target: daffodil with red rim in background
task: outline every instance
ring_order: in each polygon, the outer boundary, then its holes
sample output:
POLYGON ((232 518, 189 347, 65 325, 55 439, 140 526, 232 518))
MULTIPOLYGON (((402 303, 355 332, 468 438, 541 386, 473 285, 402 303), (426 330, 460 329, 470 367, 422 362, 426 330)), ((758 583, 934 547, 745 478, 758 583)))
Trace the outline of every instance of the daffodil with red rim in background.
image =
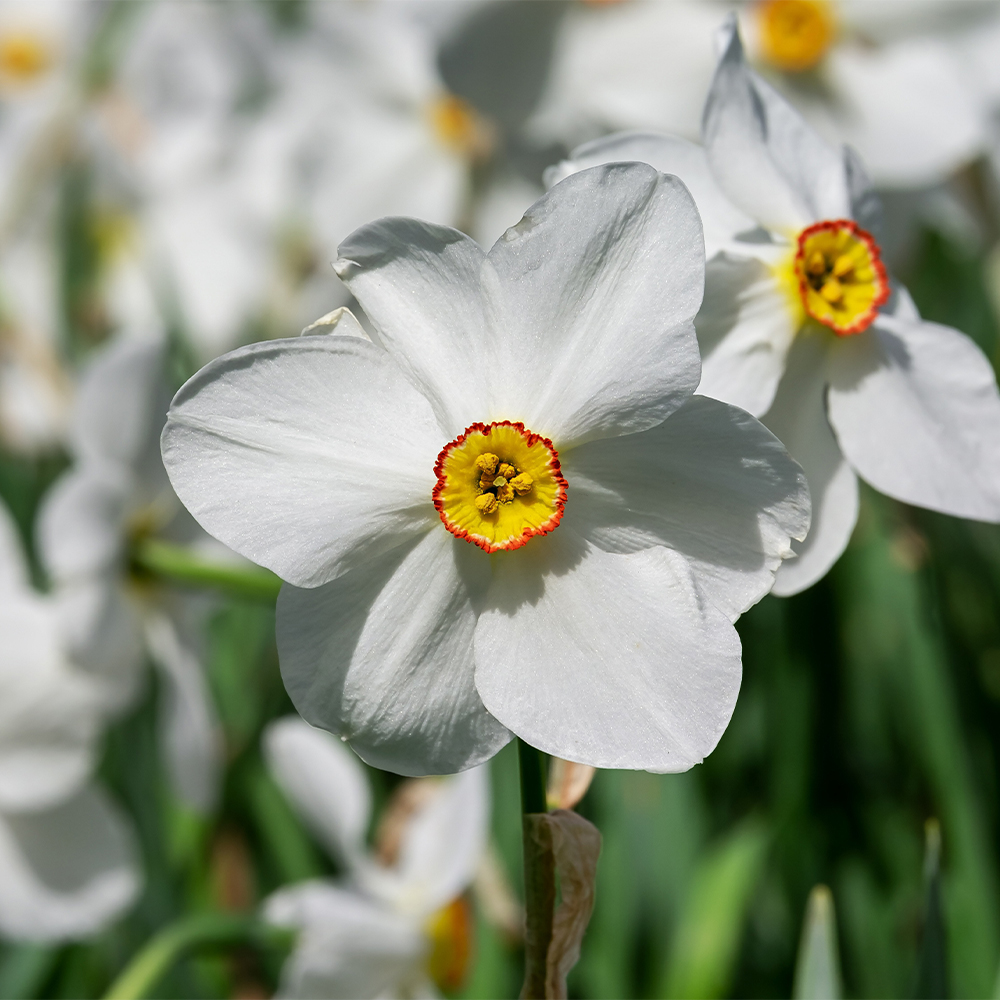
POLYGON ((339 734, 368 762, 404 774, 465 770, 491 756, 515 734, 547 752, 594 766, 686 770, 712 750, 728 722, 740 684, 740 647, 732 622, 770 588, 776 570, 808 526, 808 501, 801 473, 768 430, 740 409, 693 394, 701 375, 693 320, 702 298, 704 255, 700 220, 685 186, 643 164, 618 164, 581 172, 542 197, 488 253, 456 230, 407 219, 387 219, 362 227, 343 244, 335 268, 372 320, 377 343, 364 337, 356 321, 343 319, 332 334, 250 345, 209 364, 175 396, 162 439, 165 464, 179 497, 207 530, 287 581, 277 604, 278 647, 285 684, 305 720, 339 734))
POLYGON ((695 197, 705 225, 707 264, 705 301, 696 322, 704 363, 700 392, 740 405, 763 419, 807 472, 813 503, 813 523, 808 537, 779 573, 774 592, 791 595, 820 579, 845 549, 858 515, 858 475, 888 496, 945 513, 987 521, 1000 521, 1000 400, 992 368, 980 350, 961 332, 922 320, 905 290, 891 285, 876 241, 881 207, 859 161, 849 149, 829 146, 776 91, 747 66, 735 22, 731 22, 703 116, 704 148, 673 136, 625 133, 583 146, 550 174, 549 183, 602 162, 638 160, 681 176, 695 197))

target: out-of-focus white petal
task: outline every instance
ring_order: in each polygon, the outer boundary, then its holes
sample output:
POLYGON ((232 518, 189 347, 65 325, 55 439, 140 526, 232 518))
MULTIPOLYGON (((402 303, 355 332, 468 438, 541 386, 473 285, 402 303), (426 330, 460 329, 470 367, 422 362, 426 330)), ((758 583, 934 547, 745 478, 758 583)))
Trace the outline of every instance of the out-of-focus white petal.
POLYGON ((74 664, 96 682, 101 699, 108 712, 116 713, 133 703, 142 683, 145 654, 139 614, 117 571, 86 577, 60 585, 53 594, 62 640, 74 664))
POLYGON ((182 643, 174 625, 165 614, 151 608, 144 613, 145 634, 151 656, 165 682, 161 704, 158 734, 169 777, 176 794, 195 810, 206 814, 216 805, 221 785, 224 749, 218 719, 200 664, 190 649, 182 643))
POLYGON ((703 222, 706 254, 709 260, 738 234, 757 228, 757 222, 732 204, 719 187, 712 174, 703 148, 681 137, 640 132, 627 132, 605 137, 580 146, 572 152, 569 159, 549 169, 545 174, 546 183, 551 186, 573 173, 589 167, 611 162, 634 161, 648 163, 660 172, 677 176, 682 180, 694 199, 703 222))
POLYGON ((702 591, 733 621, 769 591, 782 559, 791 554, 791 540, 804 538, 809 524, 809 499, 804 476, 775 437, 745 411, 703 396, 695 396, 659 426, 643 433, 587 444, 565 456, 563 463, 572 499, 563 522, 609 552, 632 552, 660 544, 684 554, 702 591))
POLYGON ((690 395, 698 381, 700 366, 692 321, 701 303, 704 269, 704 246, 698 212, 685 186, 641 163, 600 165, 569 176, 536 202, 490 251, 483 269, 491 359, 492 419, 521 419, 528 428, 551 438, 560 450, 590 439, 643 430, 660 422, 690 395))
POLYGON ((767 228, 780 232, 800 229, 820 218, 844 218, 849 212, 849 199, 841 153, 821 139, 795 110, 747 66, 734 16, 727 26, 723 52, 706 103, 703 121, 703 137, 708 159, 716 180, 732 202, 767 228))
POLYGON ((903 501, 958 516, 1000 522, 1000 397, 991 365, 976 345, 966 335, 935 323, 881 315, 868 335, 849 338, 835 345, 830 358, 829 417, 843 451, 857 473, 881 491, 903 501))
POLYGON ((830 52, 823 71, 836 100, 824 103, 825 115, 817 118, 818 125, 826 116, 829 134, 857 149, 877 183, 889 187, 921 187, 944 180, 979 153, 985 141, 986 123, 953 46, 944 40, 925 36, 878 47, 867 45, 836 45, 830 52))
POLYGON ((273 923, 302 929, 295 950, 283 969, 280 996, 294 998, 356 998, 363 1000, 396 995, 396 991, 422 979, 422 960, 429 944, 419 924, 359 895, 317 880, 280 890, 265 901, 264 917, 273 923))
POLYGON ((26 591, 5 593, 0 600, 0 632, 4 649, 0 661, 0 810, 41 808, 69 795, 84 782, 94 762, 95 744, 100 722, 98 693, 91 682, 68 664, 61 646, 58 624, 51 602, 26 591))
POLYGON ((484 765, 443 780, 433 796, 411 817, 404 831, 397 865, 391 870, 370 865, 358 873, 360 885, 398 911, 423 920, 462 893, 474 878, 486 846, 489 823, 489 793, 488 768, 484 765))
POLYGON ((706 299, 695 321, 703 360, 702 377, 698 392, 741 407, 758 417, 770 407, 784 370, 788 351, 801 322, 801 317, 789 302, 788 296, 768 265, 755 257, 738 257, 721 254, 709 262, 706 269, 706 299))
POLYGON ((510 740, 510 734, 486 711, 474 685, 473 632, 476 623, 472 596, 486 589, 490 559, 476 547, 451 536, 439 525, 415 545, 403 545, 323 587, 307 591, 284 586, 278 599, 277 635, 283 680, 295 706, 308 722, 343 736, 363 759, 378 767, 404 774, 440 774, 462 770, 488 759, 510 740))
POLYGON ((123 557, 126 514, 132 478, 120 464, 105 462, 86 462, 64 474, 44 497, 38 513, 38 541, 43 563, 56 581, 66 581, 114 569, 123 557))
POLYGON ((798 336, 789 355, 787 370, 771 408, 763 421, 780 439, 805 472, 812 500, 812 524, 805 541, 792 543, 797 557, 786 561, 779 570, 773 590, 776 595, 787 596, 805 589, 824 576, 847 546, 858 515, 858 489, 855 475, 840 449, 827 420, 825 397, 827 353, 833 336, 825 329, 805 328, 798 336))
POLYGON ((269 724, 263 735, 262 745, 270 772, 298 812, 339 861, 352 867, 364 851, 364 840, 371 813, 371 793, 367 777, 354 754, 340 740, 328 733, 310 726, 297 716, 287 716, 269 724))
POLYGON ((211 363, 185 384, 174 399, 163 435, 163 460, 178 496, 205 529, 238 552, 298 586, 316 587, 431 527, 438 519, 431 500, 436 456, 444 441, 427 401, 408 382, 383 349, 354 337, 308 337, 249 345, 211 363))
POLYGON ((136 898, 141 882, 132 835, 124 817, 100 789, 91 785, 60 804, 38 812, 7 812, 0 814, 0 929, 9 938, 33 940, 55 940, 84 937, 96 933, 123 912, 136 898))
POLYGON ((138 461, 154 439, 165 400, 161 385, 163 378, 163 345, 155 339, 122 338, 112 342, 96 356, 82 377, 77 395, 72 426, 72 443, 77 459, 130 466, 138 461))
POLYGON ((551 754, 594 766, 674 772, 687 770, 712 751, 730 719, 741 682, 740 642, 730 620, 702 594, 684 557, 662 547, 625 555, 611 554, 588 544, 564 525, 557 531, 495 561, 493 582, 476 629, 476 685, 490 711, 527 742, 551 754))
POLYGON ((367 225, 353 233, 340 247, 335 270, 361 304, 390 354, 430 401, 446 436, 441 444, 460 434, 468 425, 487 418, 489 403, 488 384, 495 374, 487 348, 479 274, 485 254, 473 240, 455 230, 410 219, 390 218, 367 225))

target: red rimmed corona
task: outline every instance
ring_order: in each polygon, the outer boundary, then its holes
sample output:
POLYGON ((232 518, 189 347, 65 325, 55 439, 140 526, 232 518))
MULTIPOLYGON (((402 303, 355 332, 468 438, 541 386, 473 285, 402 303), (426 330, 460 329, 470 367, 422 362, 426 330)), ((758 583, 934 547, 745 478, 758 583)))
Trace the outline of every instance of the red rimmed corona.
POLYGON ((798 236, 794 265, 799 291, 806 313, 841 337, 861 333, 869 327, 890 295, 888 275, 882 262, 879 248, 871 235, 851 220, 839 219, 819 222, 804 229, 798 236))
POLYGON ((561 473, 558 455, 550 440, 528 430, 520 423, 502 421, 488 424, 474 423, 441 451, 435 464, 437 482, 432 492, 433 502, 449 532, 489 552, 508 551, 522 547, 533 537, 549 533, 560 523, 566 499, 567 483, 561 473))

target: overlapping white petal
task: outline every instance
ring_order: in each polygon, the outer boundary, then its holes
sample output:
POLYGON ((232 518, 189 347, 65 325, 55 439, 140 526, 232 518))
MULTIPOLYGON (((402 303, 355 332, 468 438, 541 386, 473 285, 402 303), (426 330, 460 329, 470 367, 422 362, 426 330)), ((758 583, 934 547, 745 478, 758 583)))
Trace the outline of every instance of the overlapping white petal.
POLYGON ((606 768, 637 768, 665 772, 685 771, 712 751, 729 721, 740 686, 740 643, 730 620, 703 595, 684 557, 659 546, 624 555, 604 552, 566 527, 497 562, 490 591, 476 629, 476 684, 488 709, 527 742, 557 756, 606 768))
POLYGON ((733 621, 771 589, 777 567, 790 555, 792 540, 805 538, 809 523, 809 501, 804 476, 775 437, 744 411, 702 396, 694 396, 666 422, 642 434, 586 444, 568 455, 563 467, 572 484, 573 502, 563 522, 609 552, 635 552, 660 544, 684 555, 702 591, 733 621), (752 458, 746 444, 754 443, 752 458))
POLYGON ((843 218, 849 214, 849 198, 841 153, 818 136, 793 108, 747 66, 734 17, 725 30, 723 53, 707 98, 703 120, 703 142, 716 181, 734 204, 769 229, 782 233, 799 230, 819 218, 843 218))
POLYGON ((278 642, 283 680, 298 710, 308 722, 342 735, 362 758, 372 764, 404 774, 442 774, 464 769, 493 756, 512 736, 485 709, 474 683, 473 633, 477 619, 472 597, 485 591, 489 577, 489 557, 469 544, 452 536, 439 525, 415 545, 401 546, 321 588, 305 590, 284 586, 278 603, 278 642))
POLYGON ((163 436, 163 459, 176 493, 205 529, 232 548, 298 586, 317 587, 426 530, 438 519, 429 501, 436 455, 445 442, 428 404, 380 347, 353 337, 318 337, 250 345, 212 362, 182 388, 174 400, 163 436))
POLYGON ((830 427, 825 408, 828 344, 826 330, 811 329, 800 333, 789 355, 788 366, 771 409, 764 418, 764 423, 780 438, 792 457, 800 463, 808 481, 813 507, 813 524, 805 541, 792 544, 797 556, 781 566, 772 592, 781 596, 794 594, 810 586, 825 575, 846 548, 858 516, 858 490, 856 476, 841 451, 830 427))
POLYGON ((958 516, 1000 522, 1000 396, 991 364, 972 341, 954 329, 921 320, 882 315, 868 337, 837 343, 830 356, 829 417, 844 453, 856 471, 880 491, 904 501, 958 516))

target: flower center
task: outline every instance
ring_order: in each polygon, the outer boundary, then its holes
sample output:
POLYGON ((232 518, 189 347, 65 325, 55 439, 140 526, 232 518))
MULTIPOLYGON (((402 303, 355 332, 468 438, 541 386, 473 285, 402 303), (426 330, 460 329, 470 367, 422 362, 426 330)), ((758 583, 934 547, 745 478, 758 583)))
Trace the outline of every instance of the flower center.
POLYGON ((461 988, 469 966, 473 928, 471 908, 464 897, 459 897, 429 917, 426 929, 430 942, 430 949, 427 958, 427 971, 433 982, 443 991, 451 993, 461 988))
POLYGON ((534 536, 548 533, 559 524, 566 498, 567 484, 561 473, 558 455, 550 441, 525 429, 523 424, 505 421, 488 424, 475 423, 442 450, 435 465, 437 480, 432 496, 443 523, 450 532, 490 552, 518 549, 534 536))
POLYGON ((49 45, 42 39, 28 31, 16 31, 0 36, 0 78, 20 84, 31 82, 44 73, 49 67, 52 61, 52 53, 49 45))
POLYGON ((888 278, 878 247, 871 235, 850 220, 832 220, 817 223, 803 230, 798 237, 794 263, 799 293, 806 312, 813 318, 842 336, 860 333, 867 329, 890 294, 888 278))
POLYGON ((432 129, 437 139, 451 151, 473 159, 487 158, 492 149, 493 135, 488 122, 480 116, 472 105, 456 95, 445 94, 432 102, 428 109, 432 129))
POLYGON ((817 66, 833 42, 836 32, 836 24, 829 0, 763 0, 758 4, 761 56, 778 70, 794 73, 807 71, 817 66))

